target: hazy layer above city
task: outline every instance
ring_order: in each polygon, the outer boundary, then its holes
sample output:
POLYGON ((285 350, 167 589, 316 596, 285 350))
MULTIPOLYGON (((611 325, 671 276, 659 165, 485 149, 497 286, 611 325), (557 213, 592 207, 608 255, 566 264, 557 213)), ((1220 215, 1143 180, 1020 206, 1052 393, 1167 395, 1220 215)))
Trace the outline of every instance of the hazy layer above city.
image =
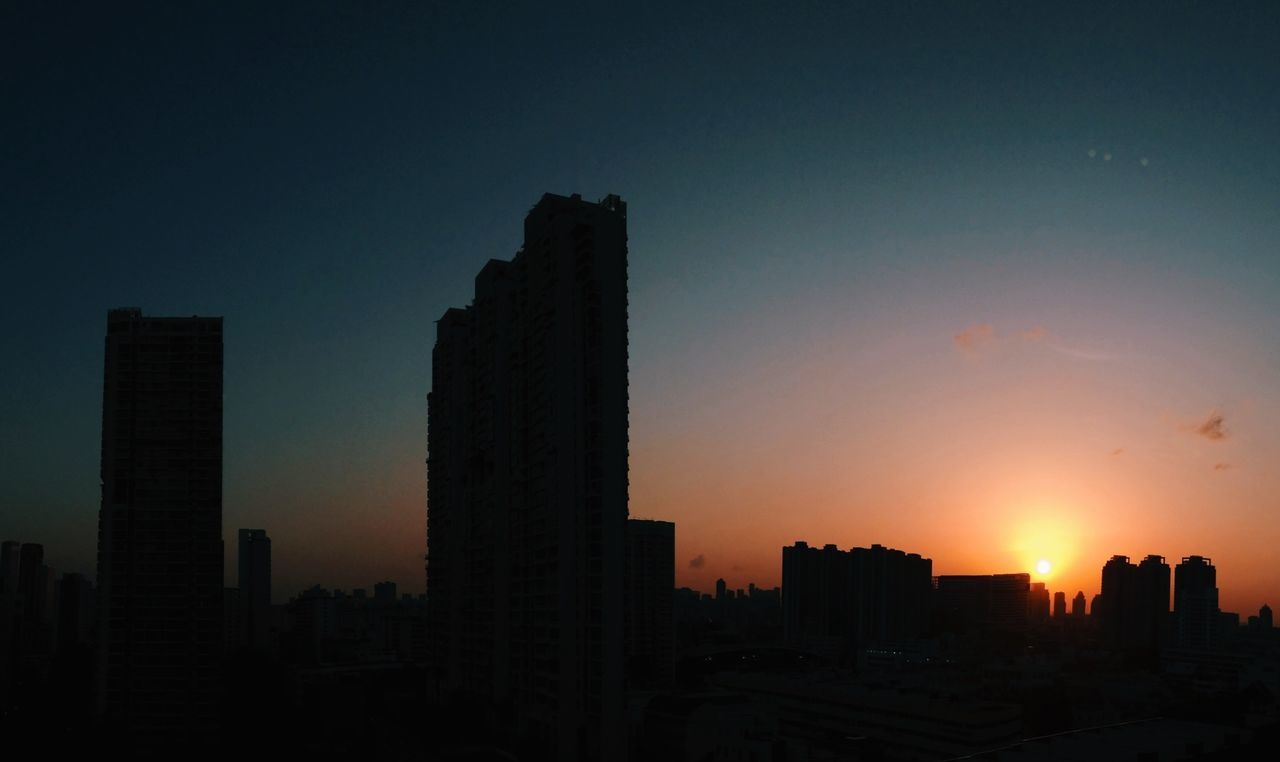
POLYGON ((1101 564, 1113 554, 1212 557, 1220 573, 1223 609, 1254 612, 1280 585, 1273 551, 1280 539, 1279 332, 1280 150, 1277 8, 1122 10, 1107 7, 973 12, 924 5, 889 18, 855 8, 799 13, 783 7, 742 18, 711 8, 649 10, 625 17, 608 8, 455 10, 225 10, 125 19, 103 7, 67 19, 6 10, 0 48, 13 77, 0 196, 10 262, 3 338, 0 536, 44 543, 52 567, 92 573, 98 504, 104 313, 110 306, 225 317, 224 538, 241 526, 266 527, 272 538, 277 599, 318 583, 343 589, 394 578, 406 592, 422 590, 425 519, 426 398, 435 319, 470 296, 478 261, 511 257, 522 236, 518 220, 543 192, 623 195, 630 207, 630 514, 676 521, 678 585, 778 585, 781 547, 795 542, 889 545, 930 556, 935 574, 1029 571, 1046 559, 1051 590, 1097 592, 1101 564))

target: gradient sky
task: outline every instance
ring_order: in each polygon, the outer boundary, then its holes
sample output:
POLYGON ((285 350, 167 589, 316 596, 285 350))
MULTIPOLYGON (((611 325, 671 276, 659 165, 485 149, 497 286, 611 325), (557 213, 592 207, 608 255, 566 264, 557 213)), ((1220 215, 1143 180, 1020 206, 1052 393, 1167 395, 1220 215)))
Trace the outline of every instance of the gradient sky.
POLYGON ((298 4, 291 8, 219 3, 122 9, 101 4, 0 8, 0 226, 4 251, 0 391, 0 537, 42 542, 57 569, 93 572, 105 311, 136 305, 153 315, 225 315, 225 533, 230 561, 237 526, 265 527, 273 538, 277 600, 314 583, 347 589, 390 577, 411 593, 423 589, 426 409, 435 318, 468 300, 479 267, 518 248, 523 215, 543 192, 622 195, 630 205, 632 516, 676 520, 679 584, 778 585, 782 544, 890 545, 932 557, 935 573, 1018 572, 1050 559, 1049 588, 1093 595, 1110 554, 1210 555, 1218 565, 1223 607, 1249 613, 1280 595, 1280 4, 1150 4, 904 4, 697 3, 629 8, 599 2, 552 10, 541 4, 298 4))

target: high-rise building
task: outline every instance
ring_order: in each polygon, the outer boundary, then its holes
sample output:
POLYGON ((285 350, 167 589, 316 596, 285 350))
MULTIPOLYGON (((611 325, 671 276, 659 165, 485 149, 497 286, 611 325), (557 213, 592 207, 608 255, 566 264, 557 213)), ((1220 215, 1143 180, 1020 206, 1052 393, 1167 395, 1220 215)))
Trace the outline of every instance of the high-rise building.
POLYGON ((1047 620, 1051 614, 1050 594, 1046 584, 1042 582, 1031 582, 1028 594, 1028 615, 1032 621, 1040 621, 1047 620))
POLYGON ((854 643, 858 648, 885 645, 905 645, 926 635, 929 625, 932 584, 932 561, 917 554, 873 544, 870 548, 854 547, 850 552, 853 591, 851 615, 854 643))
POLYGON ((1163 641, 1168 624, 1170 600, 1170 568, 1163 557, 1152 554, 1145 557, 1136 567, 1134 578, 1136 586, 1135 595, 1137 610, 1134 625, 1136 630, 1131 640, 1139 648, 1151 651, 1158 649, 1163 641))
POLYGON ((1061 591, 1056 591, 1053 597, 1053 617, 1060 620, 1065 618, 1067 614, 1067 604, 1065 592, 1061 591))
POLYGON ((728 595, 728 591, 726 582, 722 577, 716 580, 716 599, 722 601, 727 599, 728 595))
POLYGON ((36 543, 24 543, 21 547, 20 551, 18 592, 21 600, 21 620, 28 625, 43 624, 49 615, 48 606, 51 596, 49 575, 43 561, 43 546, 36 543))
POLYGON ((1176 643, 1179 648, 1194 650, 1210 650, 1218 645, 1221 626, 1219 619, 1218 590, 1216 583, 1216 570, 1210 559, 1193 555, 1182 559, 1175 569, 1174 606, 1174 615, 1176 626, 1176 643))
POLYGON ((1112 649, 1143 652, 1151 655, 1158 649, 1165 632, 1169 609, 1169 589, 1170 569, 1162 556, 1148 555, 1138 564, 1132 564, 1127 556, 1115 555, 1105 564, 1102 571, 1102 594, 1100 620, 1104 642, 1112 649))
POLYGON ((987 632, 1017 633, 1026 630, 1028 622, 1030 587, 1030 573, 1011 573, 990 575, 945 575, 937 577, 936 596, 936 609, 940 626, 947 631, 980 633, 987 632))
POLYGON ((7 710, 12 698, 12 688, 16 681, 18 652, 17 643, 17 631, 20 608, 20 597, 18 592, 21 549, 21 543, 14 541, 4 541, 0 546, 0 711, 7 710))
POLYGON ((1080 619, 1084 618, 1086 614, 1086 599, 1083 591, 1078 591, 1072 601, 1071 613, 1073 617, 1080 619))
POLYGON ((1273 626, 1273 613, 1271 607, 1265 604, 1260 607, 1258 618, 1260 626, 1265 629, 1270 630, 1273 626))
POLYGON ((271 541, 264 529, 242 529, 238 532, 238 593, 240 644, 247 648, 259 651, 270 650, 271 590, 271 541))
POLYGON ((21 543, 16 541, 8 540, 0 543, 0 594, 13 593, 16 599, 16 587, 20 567, 21 549, 21 543))
POLYGON ((525 217, 523 246, 511 261, 490 260, 476 277, 473 304, 446 311, 437 323, 428 408, 428 602, 435 659, 433 675, 441 689, 510 707, 515 734, 556 759, 619 758, 623 752, 624 573, 628 483, 627 292, 627 206, 613 194, 597 203, 547 193, 525 217))
POLYGON ((44 563, 43 545, 35 543, 23 543, 18 550, 17 574, 14 605, 11 610, 10 624, 9 657, 11 661, 10 681, 30 680, 32 676, 44 674, 55 650, 54 633, 56 621, 56 572, 44 563))
POLYGON ((223 331, 221 318, 146 317, 138 309, 115 309, 108 313, 105 355, 101 457, 101 501, 98 538, 99 706, 111 728, 130 734, 137 743, 159 743, 177 736, 190 740, 212 731, 216 717, 220 660, 223 645, 222 442, 223 331))
POLYGON ((675 523, 662 521, 630 519, 627 523, 626 598, 625 604, 627 675, 628 686, 649 687, 670 684, 674 679, 675 631, 674 609, 675 571, 675 523))
POLYGON ((1115 650, 1124 646, 1126 633, 1132 631, 1134 618, 1136 614, 1136 589, 1133 578, 1136 571, 1128 556, 1114 555, 1103 566, 1101 580, 1101 599, 1093 611, 1098 620, 1103 641, 1115 650))
POLYGON ((782 579, 783 635, 789 645, 833 657, 848 656, 851 627, 849 602, 853 595, 849 554, 828 543, 822 548, 812 547, 802 540, 782 549, 782 579))
POLYGON ((784 637, 789 644, 836 658, 851 658, 857 650, 873 646, 905 645, 926 635, 928 627, 932 564, 930 559, 879 545, 842 551, 830 543, 820 549, 802 542, 783 548, 783 581, 782 590, 784 637))
POLYGON ((58 581, 57 608, 57 626, 58 650, 65 653, 73 650, 78 647, 86 647, 92 640, 95 626, 94 605, 94 593, 92 583, 80 573, 67 573, 58 581))

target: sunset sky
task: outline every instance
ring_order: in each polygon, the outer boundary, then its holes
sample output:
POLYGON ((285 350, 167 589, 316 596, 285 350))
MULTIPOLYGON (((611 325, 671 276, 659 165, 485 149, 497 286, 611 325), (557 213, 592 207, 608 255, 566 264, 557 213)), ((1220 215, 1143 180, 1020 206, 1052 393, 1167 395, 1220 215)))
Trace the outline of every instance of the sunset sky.
POLYGON ((567 9, 491 3, 387 8, 302 3, 289 10, 220 4, 137 13, 96 6, 1 10, 0 223, 5 251, 0 426, 0 539, 42 542, 58 570, 94 572, 103 341, 107 308, 136 305, 149 314, 226 316, 224 523, 230 571, 237 527, 264 527, 272 537, 278 601, 314 583, 347 589, 393 578, 409 593, 424 589, 426 409, 435 318, 470 298, 473 277, 489 257, 509 258, 520 243, 522 217, 543 192, 621 195, 630 205, 631 515, 677 522, 677 582, 695 587, 778 585, 783 544, 888 545, 932 557, 935 574, 1028 571, 1045 558, 1050 589, 1094 594, 1110 554, 1212 557, 1227 610, 1280 604, 1280 28, 1280 4, 1027 5, 871 4, 709 3, 625 10, 602 2, 567 9))

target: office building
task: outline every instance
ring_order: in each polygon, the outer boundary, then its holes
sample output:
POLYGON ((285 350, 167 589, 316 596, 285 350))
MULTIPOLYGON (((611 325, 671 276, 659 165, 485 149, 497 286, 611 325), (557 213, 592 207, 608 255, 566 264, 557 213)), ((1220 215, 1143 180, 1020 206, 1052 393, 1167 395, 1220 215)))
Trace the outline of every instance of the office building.
POLYGON ((1071 612, 1072 616, 1078 619, 1083 619, 1086 614, 1086 599, 1083 591, 1078 591, 1072 600, 1071 612))
POLYGON ((101 458, 101 502, 98 533, 99 683, 100 710, 109 726, 144 744, 179 737, 190 740, 211 733, 216 720, 220 658, 223 646, 222 437, 223 332, 221 318, 146 317, 138 309, 119 309, 108 312, 105 356, 101 458))
POLYGON ((1065 592, 1061 591, 1056 591, 1053 597, 1053 618, 1060 620, 1064 619, 1067 615, 1067 605, 1065 592))
POLYGON ((240 644, 244 647, 259 651, 271 650, 271 541, 264 529, 241 529, 238 534, 239 543, 238 564, 238 595, 240 644))
POLYGON ((629 688, 653 687, 670 684, 674 678, 675 640, 674 600, 675 582, 675 524, 663 521, 630 519, 627 523, 626 596, 625 606, 626 632, 627 682, 629 688))
POLYGON ((626 204, 612 195, 597 203, 547 193, 525 217, 523 246, 511 261, 490 260, 477 275, 472 305, 448 310, 437 322, 428 408, 428 525, 427 584, 435 683, 439 689, 510 708, 510 720, 501 722, 538 753, 560 759, 617 759, 624 753, 623 703, 625 538, 627 511, 627 253, 626 204))

